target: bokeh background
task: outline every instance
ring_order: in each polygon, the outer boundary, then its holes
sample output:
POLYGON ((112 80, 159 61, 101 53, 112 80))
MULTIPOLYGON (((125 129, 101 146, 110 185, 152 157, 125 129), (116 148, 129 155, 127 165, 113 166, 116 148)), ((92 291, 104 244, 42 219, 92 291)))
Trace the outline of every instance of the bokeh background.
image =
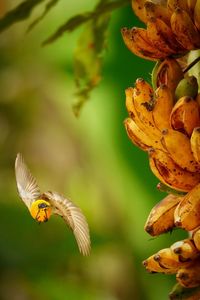
MULTIPOLYGON (((69 17, 80 12, 91 10, 97 1, 91 0, 66 1, 62 0, 34 30, 25 35, 27 26, 36 15, 41 12, 41 4, 37 7, 29 20, 16 24, 0 35, 0 259, 0 300, 77 300, 165 300, 175 281, 174 276, 147 273, 142 265, 143 260, 160 249, 170 246, 173 242, 183 238, 185 234, 178 230, 153 239, 144 232, 143 227, 150 210, 165 194, 156 190, 157 180, 150 171, 146 154, 131 144, 124 129, 123 120, 127 117, 124 92, 125 88, 132 85, 139 76, 149 81, 153 63, 141 59, 130 53, 123 43, 119 29, 126 26, 140 25, 129 5, 113 12, 109 30, 108 43, 104 58, 101 83, 91 94, 90 100, 85 105, 78 120, 72 112, 75 89, 73 67, 73 53, 81 28, 70 34, 66 34, 56 42, 46 47, 41 47, 41 42, 69 17), (28 165, 37 179, 42 190, 56 190, 70 198, 81 207, 87 217, 91 231, 92 249, 90 257, 85 258, 80 255, 73 236, 61 219, 53 216, 48 223, 39 225, 31 218, 27 209, 17 195, 14 172, 14 163, 17 152, 22 152, 28 165)), ((0 0, 0 15, 21 1, 0 0)))

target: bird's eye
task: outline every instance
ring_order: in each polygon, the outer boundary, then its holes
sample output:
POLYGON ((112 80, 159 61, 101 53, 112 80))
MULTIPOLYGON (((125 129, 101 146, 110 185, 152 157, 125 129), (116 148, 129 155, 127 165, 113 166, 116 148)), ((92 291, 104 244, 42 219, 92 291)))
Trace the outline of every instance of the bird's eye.
POLYGON ((47 208, 49 206, 45 203, 42 203, 38 204, 38 206, 39 209, 43 208, 47 208))

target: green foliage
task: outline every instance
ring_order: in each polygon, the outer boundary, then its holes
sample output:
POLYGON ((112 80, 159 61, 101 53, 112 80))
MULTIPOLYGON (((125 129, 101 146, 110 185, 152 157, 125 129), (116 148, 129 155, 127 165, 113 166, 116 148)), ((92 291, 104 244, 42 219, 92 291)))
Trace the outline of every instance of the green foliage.
MULTIPOLYGON (((99 1, 92 11, 81 13, 73 16, 60 26, 58 28, 55 32, 42 43, 43 46, 52 43, 62 36, 64 33, 73 31, 81 25, 85 25, 85 28, 78 39, 74 57, 74 64, 75 80, 77 89, 76 94, 77 101, 73 106, 74 114, 78 116, 81 108, 88 99, 93 88, 100 82, 103 59, 103 50, 105 49, 106 43, 107 32, 111 14, 114 10, 130 3, 130 0, 99 0, 99 1)), ((45 0, 28 0, 23 2, 14 9, 8 12, 0 21, 0 31, 2 31, 19 21, 23 20, 29 17, 33 8, 38 4, 45 0)), ((48 13, 57 4, 59 0, 49 0, 45 6, 43 13, 34 20, 28 27, 27 32, 33 29, 48 13)))
POLYGON ((31 31, 47 14, 58 2, 60 0, 50 0, 46 5, 44 10, 42 14, 33 21, 29 26, 27 30, 27 32, 31 31))
POLYGON ((35 6, 44 1, 45 0, 26 0, 18 5, 17 7, 7 12, 5 16, 3 16, 0 20, 0 32, 4 31, 5 30, 15 23, 26 19, 30 16, 32 11, 35 6))
POLYGON ((102 55, 106 44, 106 40, 107 32, 108 27, 110 18, 110 13, 107 13, 102 16, 99 16, 96 20, 92 20, 87 23, 82 33, 79 38, 75 52, 74 59, 75 82, 78 89, 76 94, 77 100, 73 107, 74 112, 76 116, 78 116, 81 108, 86 101, 88 100, 91 90, 98 84, 101 79, 102 55))

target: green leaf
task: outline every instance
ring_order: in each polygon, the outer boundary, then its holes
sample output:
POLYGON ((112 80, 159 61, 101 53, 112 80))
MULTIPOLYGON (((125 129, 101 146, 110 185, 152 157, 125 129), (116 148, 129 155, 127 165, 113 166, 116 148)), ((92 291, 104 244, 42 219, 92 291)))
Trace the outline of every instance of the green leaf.
POLYGON ((74 16, 68 20, 62 25, 48 38, 43 42, 43 45, 45 45, 53 42, 60 37, 66 32, 68 32, 72 31, 81 25, 89 21, 90 20, 94 20, 100 16, 106 13, 112 12, 113 10, 121 7, 130 3, 132 1, 130 0, 120 0, 116 1, 110 0, 103 0, 105 1, 100 1, 93 11, 89 12, 85 12, 85 13, 74 16))
POLYGON ((57 4, 59 0, 50 0, 46 5, 43 13, 32 22, 28 27, 27 32, 29 32, 44 18, 53 7, 57 4))
POLYGON ((195 300, 200 299, 200 287, 192 288, 185 288, 181 286, 181 285, 177 283, 173 288, 169 295, 169 298, 172 300, 189 300, 193 299, 195 300))
POLYGON ((20 21, 24 20, 29 17, 34 7, 39 4, 39 3, 45 1, 43 0, 26 0, 18 5, 18 6, 6 13, 0 20, 0 32, 1 32, 8 28, 15 23, 20 21))
POLYGON ((76 116, 78 116, 83 105, 88 99, 91 91, 99 82, 101 79, 102 57, 103 51, 105 49, 106 43, 107 31, 110 18, 110 12, 101 16, 87 23, 78 41, 77 47, 75 51, 74 60, 75 81, 77 86, 77 91, 76 95, 77 99, 76 103, 73 105, 73 109, 76 116))

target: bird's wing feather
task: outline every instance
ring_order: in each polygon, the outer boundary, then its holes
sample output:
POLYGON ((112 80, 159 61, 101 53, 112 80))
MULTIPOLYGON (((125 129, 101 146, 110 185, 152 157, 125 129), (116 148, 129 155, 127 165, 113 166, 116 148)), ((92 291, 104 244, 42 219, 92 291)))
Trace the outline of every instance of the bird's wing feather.
POLYGON ((32 203, 32 202, 39 198, 40 194, 40 191, 35 178, 32 175, 25 163, 23 157, 20 153, 18 153, 16 158, 15 165, 15 171, 17 187, 20 196, 29 209, 32 203))
POLYGON ((88 224, 85 217, 79 207, 78 207, 70 201, 63 196, 59 194, 56 192, 47 192, 43 194, 48 198, 48 199, 52 206, 54 214, 58 214, 63 217, 63 218, 68 225, 72 230, 75 236, 78 246, 80 252, 84 255, 89 255, 90 251, 90 237, 88 224))

